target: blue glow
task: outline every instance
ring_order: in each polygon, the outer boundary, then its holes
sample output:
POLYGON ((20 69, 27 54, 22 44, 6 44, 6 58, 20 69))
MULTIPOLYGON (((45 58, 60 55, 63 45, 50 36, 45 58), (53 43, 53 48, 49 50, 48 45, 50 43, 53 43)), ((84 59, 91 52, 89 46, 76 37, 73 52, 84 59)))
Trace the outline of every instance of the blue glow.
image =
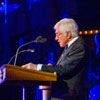
POLYGON ((39 85, 36 89, 36 93, 37 91, 36 95, 37 93, 35 100, 42 100, 42 89, 39 88, 39 85))
POLYGON ((11 5, 6 5, 8 6, 4 5, 0 6, 0 12, 4 12, 5 14, 5 16, 7 16, 7 12, 12 12, 19 8, 20 6, 21 8, 21 6, 17 4, 13 4, 11 5))
POLYGON ((3 66, 1 66, 0 71, 0 84, 1 84, 5 81, 6 77, 6 68, 3 64, 3 66))
POLYGON ((40 0, 29 0, 29 9, 30 11, 31 7, 32 2, 40 2, 40 0))
POLYGON ((7 24, 7 18, 5 18, 5 24, 7 24))
POLYGON ((0 12, 4 12, 4 5, 3 5, 1 6, 0 7, 0 12))
POLYGON ((22 90, 22 100, 25 100, 25 87, 23 85, 22 90))
POLYGON ((99 44, 100 40, 100 36, 98 34, 100 33, 98 33, 96 34, 94 40, 95 38, 96 48, 96 56, 99 51, 99 46, 100 42, 99 44))
POLYGON ((4 7, 5 17, 5 24, 7 24, 7 0, 5 0, 5 5, 2 7, 4 7))
POLYGON ((5 7, 4 5, 5 9, 5 16, 7 16, 7 0, 5 0, 5 7))
POLYGON ((70 15, 68 14, 63 14, 62 18, 70 18, 70 15))
POLYGON ((9 11, 7 12, 12 12, 19 8, 20 7, 22 7, 20 5, 16 4, 11 4, 13 5, 8 5, 7 10, 9 11))
POLYGON ((55 65, 54 61, 53 63, 54 55, 53 51, 52 51, 48 53, 50 58, 49 59, 47 63, 48 64, 50 64, 55 65))
POLYGON ((29 0, 29 9, 31 9, 31 4, 32 0, 29 0))
POLYGON ((41 0, 31 0, 34 2, 39 2, 41 0))
POLYGON ((20 37, 18 45, 20 46, 24 44, 24 40, 25 39, 21 38, 20 37))
POLYGON ((7 12, 11 12, 16 10, 16 9, 20 7, 21 6, 17 4, 7 5, 7 0, 5 0, 5 4, 1 6, 0 7, 0 12, 5 14, 5 18, 4 23, 7 24, 7 12))
POLYGON ((89 98, 89 100, 100 100, 100 85, 98 85, 94 86, 90 91, 89 98))

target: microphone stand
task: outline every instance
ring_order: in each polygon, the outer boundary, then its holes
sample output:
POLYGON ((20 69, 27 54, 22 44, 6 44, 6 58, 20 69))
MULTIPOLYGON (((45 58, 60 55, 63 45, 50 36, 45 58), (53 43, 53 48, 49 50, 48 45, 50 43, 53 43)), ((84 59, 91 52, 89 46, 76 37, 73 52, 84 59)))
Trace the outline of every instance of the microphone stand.
MULTIPOLYGON (((18 53, 19 54, 25 52, 35 52, 35 50, 33 49, 26 49, 28 50, 23 50, 18 53)), ((12 56, 10 60, 9 59, 8 64, 10 64, 10 63, 15 56, 16 55, 12 56)))
POLYGON ((31 41, 22 45, 17 49, 14 62, 14 67, 16 64, 17 56, 20 48, 22 48, 22 47, 32 43, 35 42, 39 42, 42 38, 42 36, 38 36, 36 39, 36 40, 31 41))
POLYGON ((17 49, 14 62, 14 67, 16 64, 16 62, 18 54, 20 48, 22 48, 22 47, 35 42, 38 43, 36 42, 44 43, 48 40, 46 38, 42 38, 42 36, 38 36, 36 39, 36 40, 31 41, 22 45, 17 49))

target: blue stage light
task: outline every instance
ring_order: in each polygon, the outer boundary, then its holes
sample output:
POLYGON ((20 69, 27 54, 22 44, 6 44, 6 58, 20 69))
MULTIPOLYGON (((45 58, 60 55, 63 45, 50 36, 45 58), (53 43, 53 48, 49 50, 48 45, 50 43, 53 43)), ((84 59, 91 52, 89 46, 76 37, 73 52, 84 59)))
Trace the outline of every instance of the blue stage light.
POLYGON ((32 2, 39 2, 41 0, 32 0, 32 2))
POLYGON ((19 38, 19 42, 18 45, 20 46, 24 44, 24 39, 23 38, 19 38))
POLYGON ((4 6, 2 6, 4 5, 0 6, 0 12, 3 13, 4 11, 4 6))
POLYGON ((100 100, 100 85, 98 85, 94 86, 90 91, 89 98, 89 100, 100 100))
POLYGON ((70 15, 68 14, 63 14, 62 18, 70 18, 70 15))

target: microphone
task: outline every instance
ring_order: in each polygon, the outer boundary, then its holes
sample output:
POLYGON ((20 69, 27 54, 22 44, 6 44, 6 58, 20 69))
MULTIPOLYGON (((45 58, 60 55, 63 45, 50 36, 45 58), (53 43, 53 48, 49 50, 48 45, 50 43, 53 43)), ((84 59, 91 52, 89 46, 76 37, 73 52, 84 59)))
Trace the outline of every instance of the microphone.
MULTIPOLYGON (((23 53, 24 52, 31 52, 32 53, 36 51, 33 49, 26 49, 28 50, 23 50, 18 53, 19 54, 23 53)), ((8 64, 10 64, 10 63, 15 56, 16 55, 12 56, 10 60, 9 59, 8 64)))
POLYGON ((18 53, 20 48, 22 48, 22 47, 35 42, 37 43, 38 42, 42 43, 46 42, 46 40, 44 41, 45 38, 42 38, 42 36, 38 36, 35 40, 29 42, 22 45, 17 49, 14 62, 14 66, 15 66, 17 58, 18 53))
POLYGON ((39 43, 44 43, 48 40, 46 38, 42 38, 42 36, 38 36, 36 39, 36 41, 41 42, 39 43))
POLYGON ((47 39, 45 38, 43 38, 38 42, 43 43, 47 42, 47 39))
POLYGON ((42 36, 38 36, 35 41, 38 41, 42 39, 42 36))

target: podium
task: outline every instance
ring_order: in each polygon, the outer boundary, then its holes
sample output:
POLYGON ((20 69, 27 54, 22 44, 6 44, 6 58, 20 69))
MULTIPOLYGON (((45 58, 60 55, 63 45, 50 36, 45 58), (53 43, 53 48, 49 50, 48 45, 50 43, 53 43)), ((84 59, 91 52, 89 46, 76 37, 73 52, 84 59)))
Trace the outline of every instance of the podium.
POLYGON ((24 86, 28 86, 26 85, 31 86, 29 85, 33 86, 31 85, 35 86, 39 86, 41 90, 42 88, 44 93, 44 89, 45 90, 47 90, 45 93, 45 95, 43 95, 44 99, 42 100, 50 100, 47 98, 50 98, 50 92, 49 94, 48 89, 50 89, 50 87, 51 83, 56 81, 57 80, 57 76, 56 73, 52 73, 48 72, 40 71, 29 69, 19 67, 21 66, 16 66, 8 64, 5 64, 1 66, 0 71, 0 84, 5 85, 11 85, 24 86))

